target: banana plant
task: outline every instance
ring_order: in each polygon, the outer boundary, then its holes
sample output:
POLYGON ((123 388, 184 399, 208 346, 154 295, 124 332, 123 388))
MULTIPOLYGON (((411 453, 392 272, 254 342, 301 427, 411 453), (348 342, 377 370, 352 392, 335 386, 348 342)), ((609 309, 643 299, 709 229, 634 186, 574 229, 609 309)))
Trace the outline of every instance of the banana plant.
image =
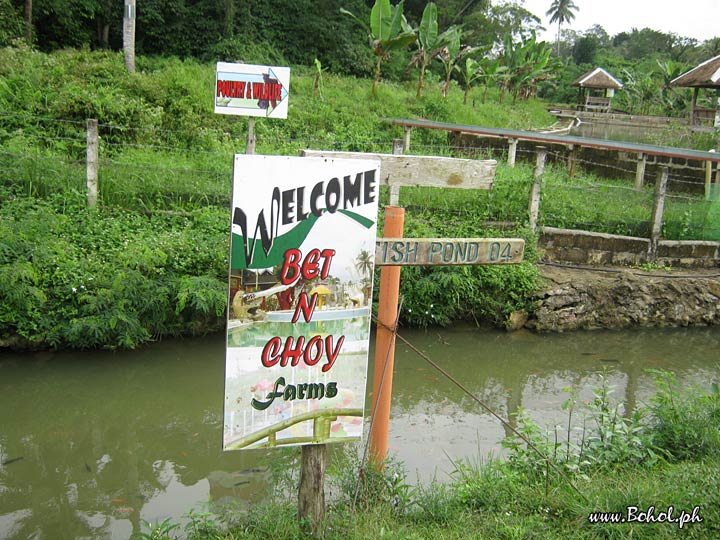
POLYGON ((462 31, 460 27, 455 26, 446 31, 447 37, 447 41, 446 45, 442 47, 437 57, 442 62, 445 72, 445 78, 442 89, 442 93, 443 97, 447 97, 450 83, 450 79, 455 65, 463 59, 477 51, 477 49, 469 46, 461 46, 462 31))
POLYGON ((388 60, 391 52, 405 48, 415 42, 417 36, 408 23, 403 13, 404 5, 404 0, 394 6, 390 4, 390 0, 376 0, 371 11, 369 25, 344 8, 339 9, 341 13, 351 16, 357 22, 368 32, 371 47, 376 58, 372 91, 373 96, 377 98, 377 93, 381 71, 382 62, 388 60))
POLYGON ((453 38, 457 30, 457 26, 452 26, 442 33, 439 33, 439 28, 437 20, 437 7, 433 2, 429 2, 425 7, 420 25, 417 30, 417 50, 411 60, 410 65, 419 68, 419 77, 416 97, 421 97, 425 76, 426 69, 432 61, 453 38))
POLYGON ((483 69, 481 63, 471 58, 466 58, 463 66, 456 65, 455 70, 459 73, 464 85, 465 90, 463 104, 467 104, 469 94, 472 84, 484 76, 483 69))

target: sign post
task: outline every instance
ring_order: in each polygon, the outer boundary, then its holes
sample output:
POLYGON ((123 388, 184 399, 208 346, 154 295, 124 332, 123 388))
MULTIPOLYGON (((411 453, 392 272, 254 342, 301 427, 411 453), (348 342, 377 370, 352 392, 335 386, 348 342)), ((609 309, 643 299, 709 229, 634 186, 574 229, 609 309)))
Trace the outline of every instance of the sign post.
POLYGON ((217 62, 214 107, 215 113, 244 116, 248 116, 248 128, 246 146, 246 154, 255 154, 254 117, 278 118, 286 119, 288 111, 290 68, 217 62))
POLYGON ((277 447, 283 445, 304 445, 300 487, 298 492, 299 518, 315 533, 325 512, 323 486, 325 443, 358 441, 362 438, 369 344, 380 161, 274 156, 242 155, 235 155, 232 209, 229 303, 227 330, 223 450, 277 447))
POLYGON ((381 266, 380 287, 380 303, 378 309, 378 323, 374 374, 373 409, 372 428, 370 438, 371 459, 376 467, 381 469, 387 456, 392 387, 392 372, 394 364, 394 327, 397 316, 397 304, 399 296, 400 266, 515 264, 522 262, 525 240, 515 238, 468 238, 464 239, 448 238, 433 238, 421 239, 401 238, 404 213, 402 208, 386 207, 384 235, 396 235, 396 238, 383 238, 376 241, 375 264, 381 266))

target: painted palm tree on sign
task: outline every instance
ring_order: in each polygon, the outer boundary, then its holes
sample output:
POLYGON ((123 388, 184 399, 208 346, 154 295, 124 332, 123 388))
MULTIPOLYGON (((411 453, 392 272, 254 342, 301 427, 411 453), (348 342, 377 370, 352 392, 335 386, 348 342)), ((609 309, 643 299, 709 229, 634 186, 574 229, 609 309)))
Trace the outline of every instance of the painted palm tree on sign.
POLYGON ((553 0, 550 8, 546 13, 546 15, 551 17, 549 22, 551 23, 558 22, 558 27, 557 42, 558 56, 560 56, 560 33, 561 25, 566 22, 569 22, 575 18, 573 11, 578 11, 579 9, 572 0, 553 0))

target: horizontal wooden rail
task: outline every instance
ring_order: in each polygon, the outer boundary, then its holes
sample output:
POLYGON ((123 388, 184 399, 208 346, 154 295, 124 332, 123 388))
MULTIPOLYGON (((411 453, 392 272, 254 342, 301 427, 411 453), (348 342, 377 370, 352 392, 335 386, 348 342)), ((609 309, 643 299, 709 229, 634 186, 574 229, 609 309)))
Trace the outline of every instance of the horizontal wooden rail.
POLYGON ((473 189, 491 189, 494 180, 497 162, 493 160, 478 160, 431 156, 424 156, 326 151, 302 150, 300 155, 308 157, 347 158, 356 159, 378 159, 381 163, 381 175, 382 183, 386 185, 445 187, 473 189))
POLYGON ((720 163, 720 153, 715 153, 695 150, 610 140, 563 135, 546 134, 537 132, 459 124, 410 119, 385 119, 388 123, 408 128, 427 128, 490 137, 534 141, 549 144, 572 145, 633 153, 643 153, 649 155, 655 155, 720 163))

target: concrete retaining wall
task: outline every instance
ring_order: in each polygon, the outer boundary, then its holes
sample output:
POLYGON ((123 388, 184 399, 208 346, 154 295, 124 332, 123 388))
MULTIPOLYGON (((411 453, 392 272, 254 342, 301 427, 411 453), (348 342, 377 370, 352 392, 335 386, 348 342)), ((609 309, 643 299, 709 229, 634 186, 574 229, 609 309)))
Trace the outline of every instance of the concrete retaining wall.
POLYGON ((538 244, 543 260, 551 262, 562 262, 578 264, 605 265, 638 265, 652 261, 662 265, 681 267, 709 268, 720 267, 720 242, 698 241, 659 241, 657 253, 653 258, 650 239, 547 227, 540 229, 540 236, 538 244))

